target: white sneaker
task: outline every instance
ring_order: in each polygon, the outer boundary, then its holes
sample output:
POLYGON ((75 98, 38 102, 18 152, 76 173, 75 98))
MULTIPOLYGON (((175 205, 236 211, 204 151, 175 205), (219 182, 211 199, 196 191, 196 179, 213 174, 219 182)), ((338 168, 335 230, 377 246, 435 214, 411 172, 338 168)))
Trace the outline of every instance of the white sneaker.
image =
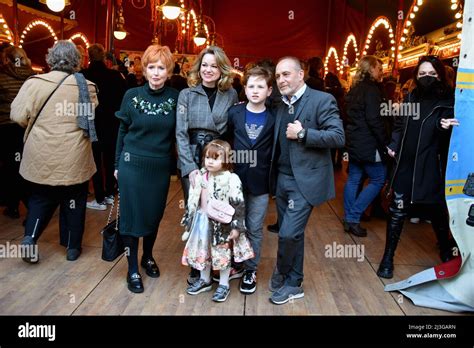
POLYGON ((415 224, 421 223, 420 222, 420 218, 414 217, 416 218, 410 218, 410 223, 415 224))
POLYGON ((99 203, 95 200, 86 203, 87 208, 104 211, 105 210, 107 209, 107 205, 104 203, 99 203))
POLYGON ((106 204, 112 205, 114 202, 114 195, 109 195, 111 196, 106 196, 104 200, 106 204))

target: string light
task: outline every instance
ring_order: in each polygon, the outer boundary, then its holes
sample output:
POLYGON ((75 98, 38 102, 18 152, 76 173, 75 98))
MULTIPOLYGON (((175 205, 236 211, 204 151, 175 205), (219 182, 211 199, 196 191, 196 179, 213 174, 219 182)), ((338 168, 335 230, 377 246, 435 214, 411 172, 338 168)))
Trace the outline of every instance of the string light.
POLYGON ((382 25, 388 30, 392 54, 392 57, 394 57, 395 45, 394 47, 395 43, 394 36, 392 27, 388 18, 384 16, 380 16, 372 24, 366 39, 363 54, 364 56, 367 55, 367 52, 370 47, 371 42, 375 31, 380 25, 382 25))
MULTIPOLYGON (((351 33, 347 38, 344 47, 344 53, 342 59, 342 64, 345 64, 347 57, 347 52, 349 44, 352 43, 352 45, 355 51, 355 61, 353 62, 357 63, 358 61, 359 53, 355 36, 351 33)), ((343 72, 343 66, 341 65, 340 70, 341 75, 343 72)))
POLYGON ((335 56, 334 57, 336 61, 336 70, 341 70, 337 50, 332 46, 331 46, 328 51, 328 53, 325 59, 324 68, 325 66, 325 75, 327 75, 328 71, 328 66, 329 60, 331 56, 335 56))
MULTIPOLYGON (((406 43, 407 39, 406 35, 410 32, 407 28, 412 25, 412 20, 414 20, 418 11, 423 4, 423 0, 417 0, 412 6, 409 11, 403 27, 403 34, 401 38, 401 43, 406 43)), ((451 10, 455 11, 458 10, 454 17, 457 21, 456 26, 457 29, 462 29, 462 19, 463 15, 462 11, 458 9, 459 5, 459 0, 451 0, 451 10)), ((399 50, 403 50, 404 48, 403 44, 399 45, 399 50)), ((400 53, 399 58, 403 57, 403 54, 400 53)))
POLYGON ((29 32, 30 31, 37 26, 42 26, 46 28, 47 28, 51 35, 54 39, 54 43, 58 42, 58 38, 55 33, 52 27, 46 22, 38 19, 31 22, 27 25, 23 31, 21 36, 20 37, 20 43, 19 47, 21 48, 23 43, 26 36, 29 32))
POLYGON ((89 48, 90 45, 88 40, 86 36, 82 33, 76 33, 70 37, 69 40, 72 41, 76 39, 81 39, 79 40, 83 41, 86 46, 86 48, 89 48))
POLYGON ((0 38, 2 38, 2 37, 8 40, 11 45, 15 45, 14 44, 12 37, 11 32, 5 20, 2 15, 1 13, 0 16, 0 38))

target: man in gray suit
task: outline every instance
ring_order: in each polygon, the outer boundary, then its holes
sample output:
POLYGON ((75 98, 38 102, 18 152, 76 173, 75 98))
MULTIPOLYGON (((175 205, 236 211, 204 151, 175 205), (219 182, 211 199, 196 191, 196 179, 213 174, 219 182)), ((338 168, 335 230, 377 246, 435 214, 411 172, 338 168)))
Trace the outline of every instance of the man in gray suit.
POLYGON ((344 146, 345 141, 343 128, 336 101, 330 94, 314 90, 306 86, 304 79, 304 73, 299 60, 293 57, 284 57, 277 63, 275 75, 278 87, 282 95, 282 102, 278 108, 275 125, 275 135, 272 165, 277 171, 276 201, 280 224, 277 263, 270 282, 270 289, 273 293, 269 300, 275 304, 283 304, 292 299, 304 297, 303 287, 304 231, 313 207, 335 197, 334 177, 330 149, 344 146))

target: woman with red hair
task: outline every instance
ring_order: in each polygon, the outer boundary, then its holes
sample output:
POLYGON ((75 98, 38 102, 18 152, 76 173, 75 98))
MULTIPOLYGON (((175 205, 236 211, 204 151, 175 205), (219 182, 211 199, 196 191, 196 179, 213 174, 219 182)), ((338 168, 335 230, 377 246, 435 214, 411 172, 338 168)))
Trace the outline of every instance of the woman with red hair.
POLYGON ((138 249, 139 237, 143 237, 143 252, 141 263, 148 276, 157 278, 160 274, 157 264, 152 255, 152 251, 157 235, 158 228, 165 209, 170 180, 170 175, 175 135, 176 109, 178 91, 164 85, 172 73, 174 65, 172 54, 167 46, 151 45, 146 49, 141 62, 144 75, 147 81, 144 85, 128 90, 123 99, 121 109, 116 114, 120 121, 116 152, 115 174, 118 181, 120 196, 120 233, 127 251, 128 265, 127 281, 129 290, 136 293, 144 292, 141 276, 138 270, 138 249))

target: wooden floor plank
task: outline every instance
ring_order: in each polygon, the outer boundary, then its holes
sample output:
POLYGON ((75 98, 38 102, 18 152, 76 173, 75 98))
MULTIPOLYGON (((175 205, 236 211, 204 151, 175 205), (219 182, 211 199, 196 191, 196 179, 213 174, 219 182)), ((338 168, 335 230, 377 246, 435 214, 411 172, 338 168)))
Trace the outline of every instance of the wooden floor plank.
MULTIPOLYGON (((378 278, 375 273, 384 250, 386 222, 380 218, 363 223, 369 230, 368 238, 359 238, 344 232, 342 227, 343 207, 342 192, 346 173, 340 170, 336 175, 337 198, 314 209, 305 232, 305 263, 304 298, 281 306, 275 306, 269 302, 268 283, 275 265, 279 236, 264 229, 264 238, 258 274, 258 286, 255 294, 246 296, 239 293, 239 280, 231 280, 231 293, 226 303, 215 303, 211 301, 213 291, 191 296, 185 293, 188 268, 180 264, 184 243, 181 239, 182 229, 179 223, 184 211, 180 181, 171 182, 165 214, 160 226, 154 250, 155 257, 160 267, 161 275, 158 279, 148 278, 142 270, 145 292, 141 294, 131 294, 126 287, 127 260, 124 256, 112 263, 101 260, 101 229, 106 223, 108 211, 87 210, 82 256, 75 262, 65 261, 65 248, 59 246, 58 217, 57 211, 39 242, 40 263, 35 265, 27 264, 17 258, 0 259, 0 314, 117 315, 414 315, 445 315, 450 313, 415 306, 406 298, 400 301, 399 293, 388 293, 383 290, 385 284, 400 280, 439 262, 434 235, 429 224, 414 225, 407 222, 395 259, 395 278, 389 281, 378 278), (327 253, 337 246, 352 248, 360 247, 363 255, 346 255, 342 258, 327 253)), ((19 243, 23 235, 24 210, 21 218, 14 220, 0 215, 0 243, 14 242, 19 243)), ((265 225, 276 222, 276 204, 272 199, 268 208, 265 225)))

